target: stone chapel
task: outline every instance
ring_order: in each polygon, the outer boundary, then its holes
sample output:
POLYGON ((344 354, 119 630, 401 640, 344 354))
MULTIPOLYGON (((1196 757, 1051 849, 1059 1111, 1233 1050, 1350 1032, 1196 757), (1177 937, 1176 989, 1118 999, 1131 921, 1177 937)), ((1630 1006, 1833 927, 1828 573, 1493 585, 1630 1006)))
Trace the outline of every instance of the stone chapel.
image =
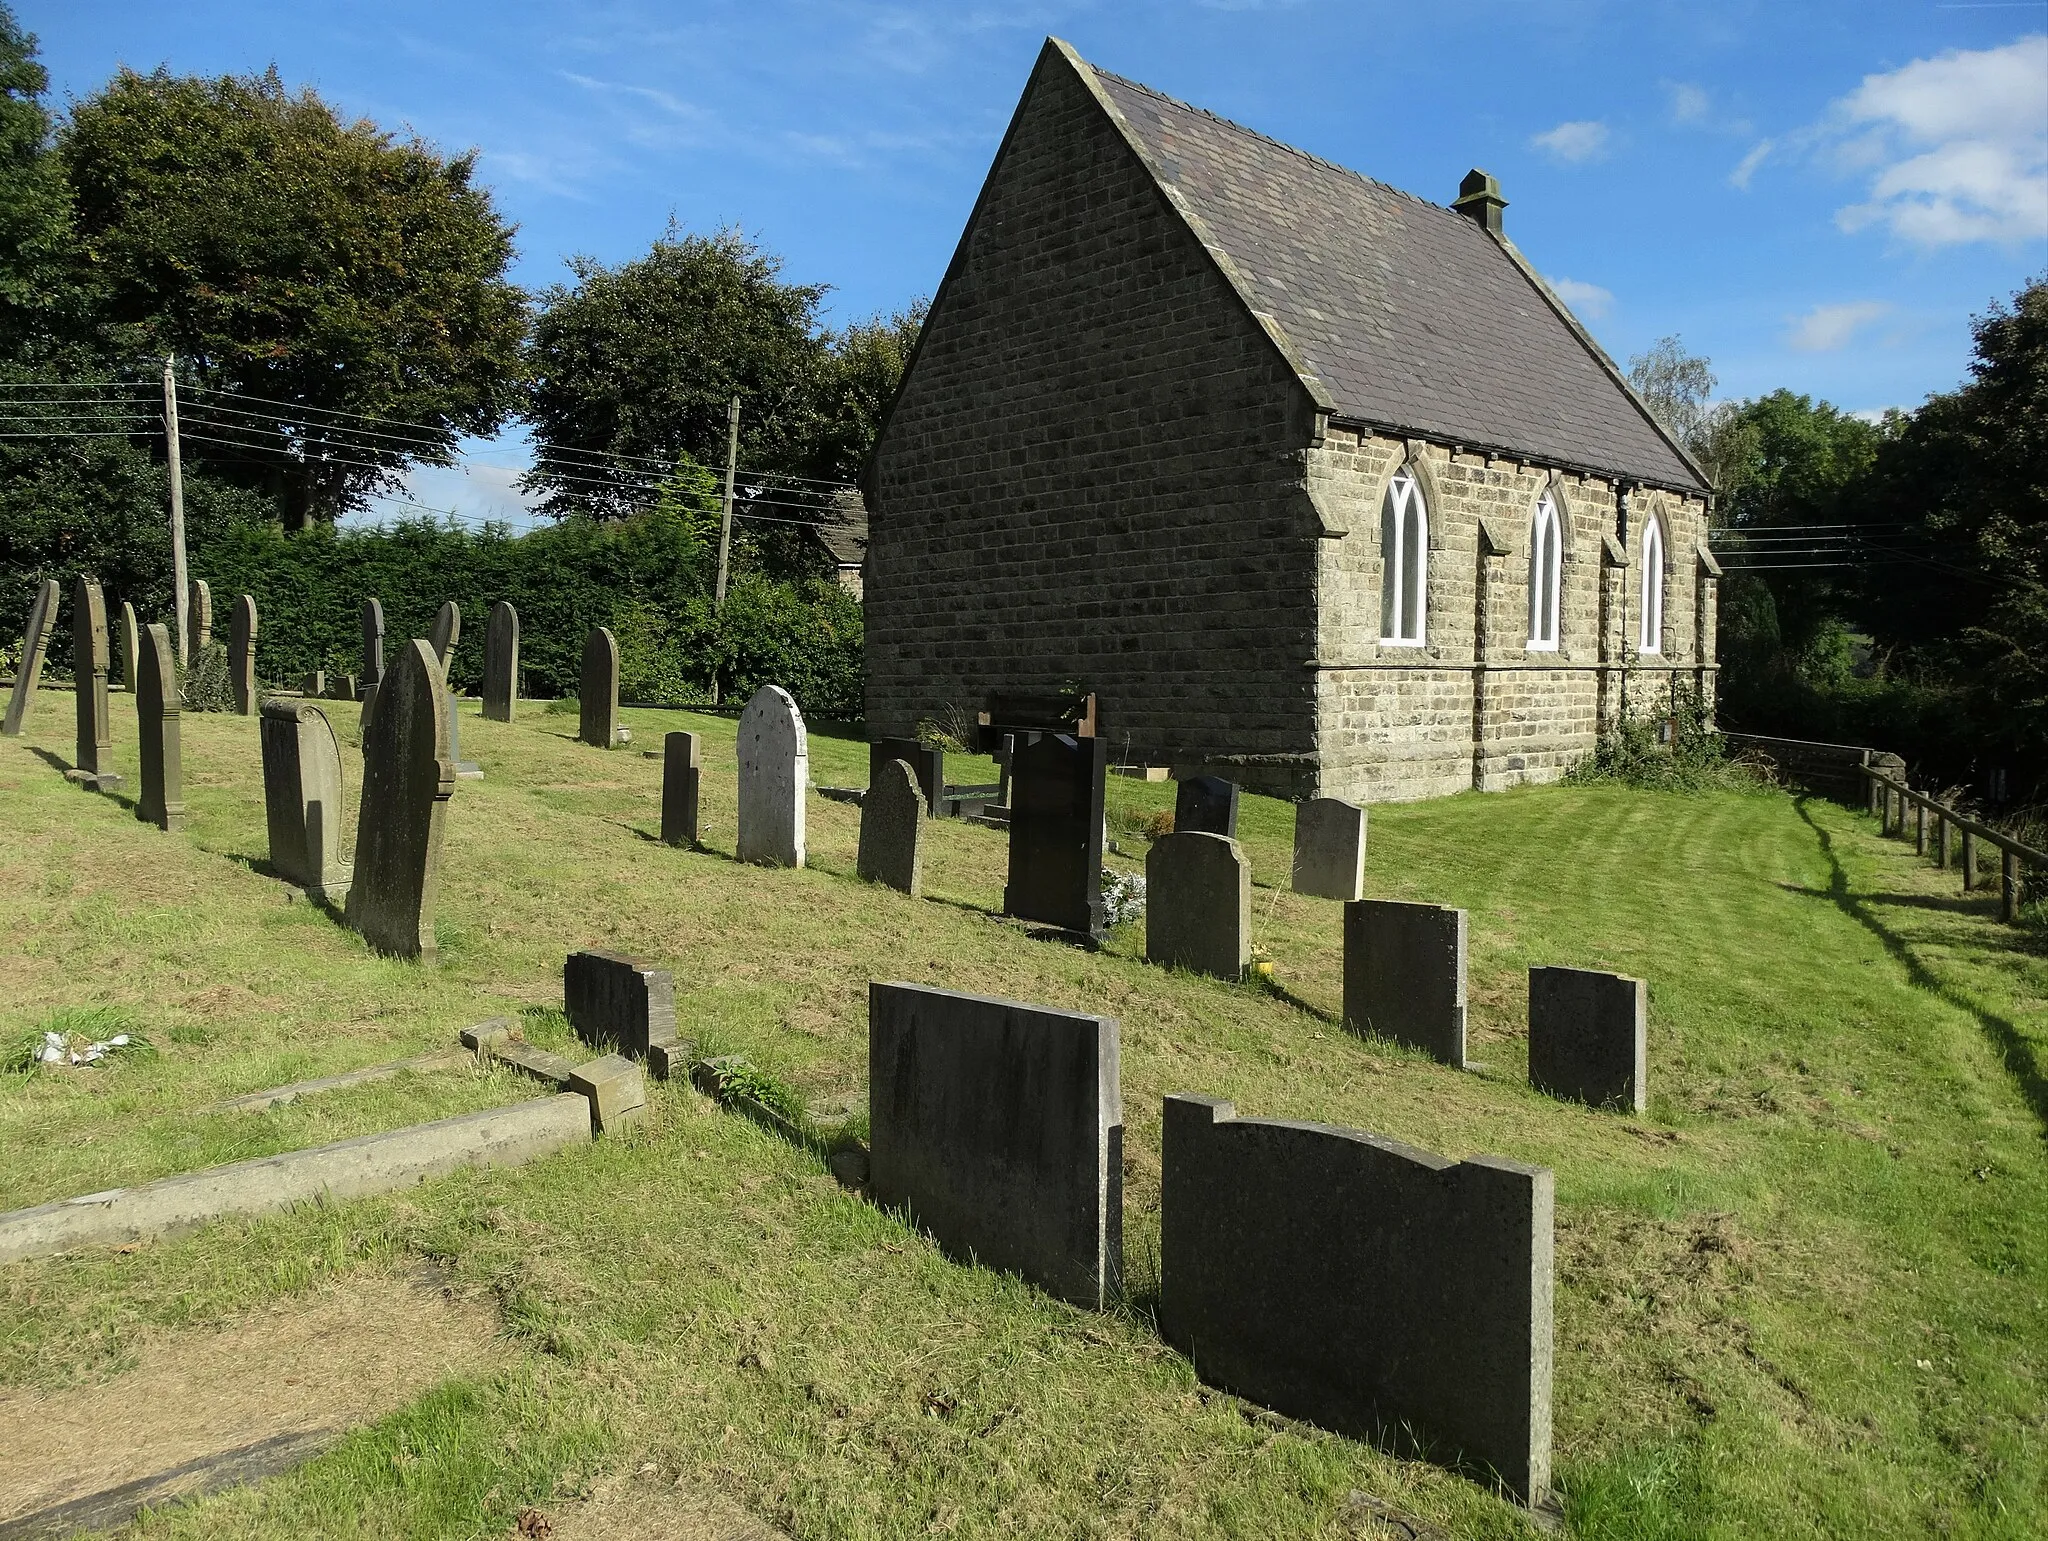
POLYGON ((863 478, 870 530, 864 573, 870 734, 898 737, 975 710, 991 692, 1093 692, 1110 759, 1209 773, 1285 794, 1383 801, 1555 779, 1622 711, 1657 712, 1675 683, 1713 699, 1715 563, 1706 543, 1709 487, 1700 469, 1652 417, 1611 361, 1504 234, 1498 186, 1475 170, 1449 208, 1418 199, 1105 72, 1048 39, 973 209, 863 478))

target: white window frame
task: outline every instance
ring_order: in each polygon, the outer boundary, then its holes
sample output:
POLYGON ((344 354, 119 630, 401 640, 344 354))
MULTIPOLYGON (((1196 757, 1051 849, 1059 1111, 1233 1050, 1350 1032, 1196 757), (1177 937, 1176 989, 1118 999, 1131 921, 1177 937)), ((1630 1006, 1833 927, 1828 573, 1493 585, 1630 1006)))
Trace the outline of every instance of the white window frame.
POLYGON ((1419 480, 1406 466, 1390 479, 1382 505, 1382 647, 1421 647, 1426 641, 1429 530, 1426 503, 1419 480))
POLYGON ((1664 615, 1664 541, 1659 523, 1654 517, 1646 521, 1642 546, 1642 577, 1640 593, 1638 646, 1640 655, 1661 655, 1664 615))
POLYGON ((1540 500, 1532 517, 1529 580, 1529 624, 1526 650, 1533 652, 1558 652, 1561 638, 1562 542, 1561 522, 1554 499, 1547 492, 1540 500))

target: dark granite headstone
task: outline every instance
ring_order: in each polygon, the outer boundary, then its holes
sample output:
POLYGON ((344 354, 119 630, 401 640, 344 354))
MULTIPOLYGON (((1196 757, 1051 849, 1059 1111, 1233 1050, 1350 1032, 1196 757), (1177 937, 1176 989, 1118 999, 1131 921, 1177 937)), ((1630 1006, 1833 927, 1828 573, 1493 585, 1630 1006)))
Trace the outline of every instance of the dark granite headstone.
POLYGON ((504 722, 512 721, 518 694, 520 631, 517 610, 509 602, 500 601, 492 606, 487 623, 482 714, 486 719, 504 722))
POLYGON ((1177 782, 1174 831, 1181 833, 1206 833, 1232 838, 1236 837, 1240 790, 1236 783, 1212 776, 1194 776, 1177 782))
POLYGON ((591 1045, 610 1047, 634 1059, 645 1059, 651 1044, 676 1042, 677 1032, 673 974, 616 954, 589 950, 569 954, 564 967, 565 1012, 577 1036, 591 1045))
POLYGON ((1542 1500, 1550 1483, 1554 1178, 1549 1170, 1481 1155, 1458 1163, 1363 1132, 1315 1124, 1239 1118, 1228 1101, 1177 1094, 1164 1099, 1158 1324, 1166 1340, 1189 1354, 1200 1377, 1272 1410, 1412 1455, 1485 1464, 1528 1503, 1542 1500))
POLYGON ((1552 1096, 1641 1114, 1646 1106, 1646 985, 1643 980, 1604 972, 1562 967, 1532 967, 1529 971, 1529 1078, 1532 1085, 1552 1096))
POLYGON ((1107 745, 1101 738, 1047 734, 1019 739, 1011 757, 1009 856, 1003 910, 1010 915, 1097 937, 1105 930, 1100 889, 1107 745))
POLYGON ((154 623, 143 630, 136 697, 140 780, 137 816, 167 831, 181 830, 186 822, 182 795, 181 700, 175 650, 167 627, 154 623))
POLYGON ((102 774, 109 769, 107 761, 112 743, 108 689, 110 654, 105 603, 99 584, 81 575, 74 585, 72 628, 73 661, 76 702, 75 768, 96 787, 102 774))
POLYGON ((1208 832, 1182 832, 1177 829, 1153 842, 1146 861, 1146 956, 1149 961, 1203 973, 1235 982, 1242 979, 1251 962, 1250 869, 1237 840, 1208 832))
POLYGON ((55 623, 59 602, 59 587, 55 579, 46 579, 39 588, 28 617, 13 688, 0 733, 11 737, 20 735, 33 703, 47 649, 50 632, 55 623))
POLYGON ((231 621, 230 646, 230 674, 237 715, 255 715, 259 704, 256 679, 255 660, 258 625, 257 609, 252 596, 245 594, 238 598, 231 621))
POLYGON ((871 775, 871 782, 862 801, 856 871, 861 879, 879 882, 916 898, 921 892, 921 841, 928 808, 908 762, 890 759, 871 775))
POLYGON ((608 750, 617 745, 619 720, 619 652, 613 633, 607 628, 599 627, 589 630, 582 657, 579 697, 579 737, 585 743, 608 750))
POLYGON ((940 804, 945 792, 944 750, 937 748, 927 748, 914 739, 900 738, 885 738, 870 743, 869 783, 871 787, 884 766, 892 760, 899 760, 908 764, 924 797, 928 814, 938 817, 943 811, 940 804))
POLYGON ((1466 1062, 1466 912, 1461 909, 1398 901, 1360 900, 1345 904, 1343 938, 1343 1024, 1354 1032, 1380 1036, 1423 1051, 1446 1064, 1462 1067, 1466 1062))
POLYGON ((696 733, 676 731, 667 733, 664 739, 661 832, 663 842, 676 846, 695 845, 700 837, 701 739, 696 733))
POLYGON ((454 767, 444 757, 447 703, 438 662, 424 639, 406 642, 395 666, 379 688, 371 722, 363 737, 364 769, 352 884, 347 901, 347 920, 377 951, 404 958, 430 959, 435 955, 434 912, 447 804, 455 789, 454 767))
POLYGON ((323 901, 340 903, 351 885, 350 867, 341 857, 344 795, 340 749, 330 722, 320 708, 303 701, 273 699, 262 703, 259 719, 270 864, 282 878, 323 901))

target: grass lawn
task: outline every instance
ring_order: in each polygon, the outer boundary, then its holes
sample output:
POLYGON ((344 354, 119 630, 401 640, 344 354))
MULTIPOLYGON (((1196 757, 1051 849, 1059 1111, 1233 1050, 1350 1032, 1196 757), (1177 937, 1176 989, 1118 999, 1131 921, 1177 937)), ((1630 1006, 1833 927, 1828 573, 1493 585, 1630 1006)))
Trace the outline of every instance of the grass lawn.
MULTIPOLYGON (((489 779, 457 786, 443 863, 437 968, 387 962, 269 876, 255 721, 186 716, 187 831, 168 836, 66 782, 71 700, 46 690, 25 740, 0 742, 0 1044, 45 1027, 142 1031, 158 1052, 87 1071, 0 1076, 0 1209, 515 1100, 531 1085, 465 1068, 415 1074, 260 1114, 204 1111, 231 1094, 451 1046, 461 1024, 511 1010, 557 1044, 562 957, 580 946, 624 950, 673 969, 685 1034, 749 1056, 817 1102, 863 1096, 868 980, 901 979, 1106 1013, 1122 1022, 1129 1307, 1091 1316, 939 1252, 831 1181, 818 1159, 676 1085, 654 1091, 649 1127, 515 1171, 461 1174, 391 1198, 217 1227, 175 1243, 0 1267, 0 1385, 50 1388, 117 1377, 151 1336, 212 1326, 340 1280, 429 1258, 496 1309, 514 1354, 484 1378, 454 1380, 290 1475, 138 1521, 145 1537, 503 1536, 519 1509, 646 1466, 723 1492, 796 1536, 1352 1536, 1358 1488, 1466 1537, 1527 1535, 1528 1520, 1476 1483, 1255 1411, 1203 1387, 1153 1330, 1162 1093, 1220 1094, 1246 1114, 1350 1124, 1457 1157, 1489 1151, 1557 1170, 1555 1466, 1574 1533, 1590 1537, 2048 1535, 2048 957, 2039 923, 2012 929, 1857 813, 1794 795, 1548 788, 1373 809, 1367 891, 1469 908, 1473 1071, 1459 1072, 1341 1031, 1340 906, 1284 892, 1293 809, 1247 795, 1241 821, 1274 988, 1228 985, 1144 965, 1140 925, 1097 955, 1029 937, 999 918, 1004 835, 951 821, 930 825, 922 902, 853 879, 858 809, 811 797, 807 871, 748 869, 730 860, 736 795, 730 719, 629 710, 634 746, 605 754, 574 742, 575 718, 529 704, 514 725, 465 716, 462 742, 489 779), (1551 1102, 1525 1087, 1525 968, 1537 962, 1613 968, 1650 980, 1650 1116, 1639 1120, 1551 1102), (658 844, 660 765, 639 753, 679 726, 705 733, 707 851, 658 844)), ((1172 786, 1111 780, 1112 829, 1132 866, 1172 786)), ((865 745, 813 733, 813 780, 863 785, 865 745)), ((117 695, 115 762, 135 786, 133 709, 117 695)), ((356 709, 329 706, 346 743, 356 709)))

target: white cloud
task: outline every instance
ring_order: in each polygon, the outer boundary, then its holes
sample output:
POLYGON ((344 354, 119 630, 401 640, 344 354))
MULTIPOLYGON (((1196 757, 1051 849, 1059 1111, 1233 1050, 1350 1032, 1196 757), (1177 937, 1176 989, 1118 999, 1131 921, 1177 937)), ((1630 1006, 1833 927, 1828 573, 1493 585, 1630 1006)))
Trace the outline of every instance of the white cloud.
POLYGON ((1861 329, 1889 314, 1894 307, 1887 301, 1860 301, 1820 306, 1793 320, 1789 343, 1794 350, 1804 352, 1833 352, 1846 347, 1861 329))
POLYGON ((1773 150, 1773 140, 1763 139, 1751 148, 1729 175, 1728 182, 1739 190, 1747 191, 1754 174, 1773 150))
POLYGON ((1598 285, 1565 277, 1546 279, 1554 293, 1572 310, 1583 317, 1594 320, 1603 319, 1611 310, 1614 299, 1612 292, 1598 285))
POLYGON ((1708 92, 1698 85, 1684 82, 1667 82, 1665 87, 1670 100, 1670 116, 1675 123, 1684 124, 1700 123, 1708 119, 1711 103, 1708 92))
POLYGON ((1566 121, 1543 133, 1533 136, 1531 144, 1564 163, 1581 163, 1598 157, 1604 151, 1610 136, 1608 127, 1602 121, 1566 121))
POLYGON ((2012 245, 2048 238, 2048 34, 2036 34, 1996 49, 1950 52, 1866 78, 1853 93, 1834 104, 1831 127, 1838 166, 1871 174, 1867 199, 1837 211, 1837 224, 1851 234, 1878 224, 1909 244, 1932 247, 1981 241, 2012 245))

